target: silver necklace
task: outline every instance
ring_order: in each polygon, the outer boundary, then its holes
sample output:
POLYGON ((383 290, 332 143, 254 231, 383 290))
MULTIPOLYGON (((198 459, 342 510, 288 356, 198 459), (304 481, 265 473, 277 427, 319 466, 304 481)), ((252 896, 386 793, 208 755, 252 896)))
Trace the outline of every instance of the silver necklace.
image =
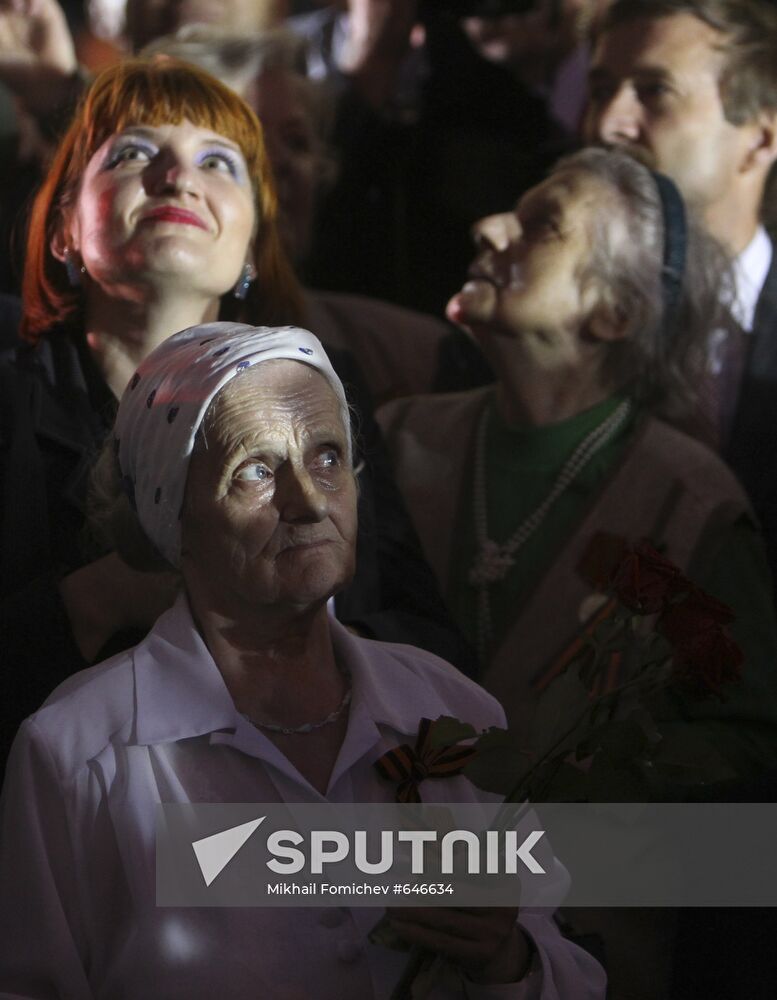
POLYGON ((625 399, 613 412, 584 438, 563 465, 549 493, 539 505, 519 526, 506 542, 500 544, 488 538, 485 454, 486 434, 489 408, 484 408, 479 421, 476 438, 474 500, 474 521, 477 551, 468 575, 468 582, 478 590, 477 640, 479 657, 483 660, 492 635, 492 629, 489 587, 501 581, 515 564, 514 555, 540 527, 552 506, 568 488, 594 456, 611 440, 622 426, 631 411, 631 402, 625 399))
POLYGON ((350 674, 345 673, 347 688, 343 697, 338 706, 325 718, 317 722, 307 723, 297 727, 287 727, 274 723, 254 720, 243 712, 243 717, 254 726, 258 728, 287 735, 306 734, 324 727, 338 720, 350 703, 352 695, 352 690, 350 674))

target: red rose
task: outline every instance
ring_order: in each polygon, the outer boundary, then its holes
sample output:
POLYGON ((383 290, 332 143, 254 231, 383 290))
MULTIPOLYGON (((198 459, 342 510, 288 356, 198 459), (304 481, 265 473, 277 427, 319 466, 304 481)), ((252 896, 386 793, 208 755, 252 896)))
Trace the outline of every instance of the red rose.
POLYGON ((691 637, 700 631, 704 631, 712 625, 725 626, 734 621, 735 616, 731 608, 698 588, 692 587, 680 600, 670 606, 661 620, 661 629, 672 642, 680 642, 687 637, 691 637))
POLYGON ((739 679, 744 658, 741 649, 723 628, 735 618, 730 608, 698 589, 694 589, 676 603, 670 606, 662 616, 658 627, 675 648, 675 679, 699 695, 714 694, 719 696, 724 686, 739 679))
POLYGON ((677 649, 676 654, 674 680, 698 697, 704 697, 708 695, 723 696, 723 688, 740 680, 744 657, 742 651, 735 641, 720 628, 715 636, 710 632, 703 641, 677 649))
POLYGON ((677 567, 646 542, 641 542, 632 549, 628 551, 613 575, 612 586, 620 602, 630 609, 641 614, 652 614, 663 610, 674 596, 691 587, 690 583, 684 578, 677 567))

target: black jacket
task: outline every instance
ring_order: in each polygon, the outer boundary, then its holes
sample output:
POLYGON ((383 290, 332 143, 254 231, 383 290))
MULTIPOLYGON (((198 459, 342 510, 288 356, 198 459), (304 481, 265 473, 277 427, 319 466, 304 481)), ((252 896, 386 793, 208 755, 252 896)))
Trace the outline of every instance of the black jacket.
MULTIPOLYGON (((116 402, 80 342, 59 330, 44 338, 36 349, 21 347, 15 359, 0 364, 0 585, 0 648, 3 664, 0 677, 0 770, 19 723, 37 708, 67 675, 86 666, 74 642, 58 588, 60 578, 99 555, 85 544, 85 503, 90 469, 115 416, 116 402)), ((365 465, 360 477, 359 528, 356 575, 351 585, 335 598, 338 619, 377 639, 419 645, 469 671, 472 654, 451 623, 390 472, 389 462, 363 381, 353 359, 346 352, 328 352, 357 413, 356 448, 365 465)), ((103 649, 100 659, 140 640, 141 635, 122 634, 103 649)))
POLYGON ((777 248, 775 248, 770 269, 757 304, 749 352, 740 388, 732 431, 724 456, 739 478, 750 498, 762 526, 773 580, 777 581, 777 248))

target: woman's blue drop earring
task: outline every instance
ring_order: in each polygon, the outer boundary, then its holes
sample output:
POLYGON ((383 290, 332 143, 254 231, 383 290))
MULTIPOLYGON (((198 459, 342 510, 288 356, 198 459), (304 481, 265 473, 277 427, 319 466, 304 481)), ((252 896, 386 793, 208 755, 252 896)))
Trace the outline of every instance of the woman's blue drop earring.
POLYGON ((77 264, 73 251, 69 248, 64 248, 64 263, 66 270, 69 285, 74 288, 81 286, 82 282, 82 275, 86 273, 85 266, 77 264))
POLYGON ((243 267, 237 282, 233 290, 233 294, 235 298, 242 301, 246 299, 250 286, 256 275, 255 267, 251 263, 246 263, 243 267))

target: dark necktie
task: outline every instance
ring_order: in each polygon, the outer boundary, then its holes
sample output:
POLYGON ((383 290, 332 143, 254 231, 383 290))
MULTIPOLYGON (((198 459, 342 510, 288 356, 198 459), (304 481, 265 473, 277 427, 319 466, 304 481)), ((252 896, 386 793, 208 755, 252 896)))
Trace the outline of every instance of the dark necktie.
POLYGON ((719 451, 724 451, 731 434, 751 337, 731 316, 727 315, 724 322, 711 331, 708 341, 707 365, 699 390, 699 403, 701 432, 694 435, 706 440, 719 451))

